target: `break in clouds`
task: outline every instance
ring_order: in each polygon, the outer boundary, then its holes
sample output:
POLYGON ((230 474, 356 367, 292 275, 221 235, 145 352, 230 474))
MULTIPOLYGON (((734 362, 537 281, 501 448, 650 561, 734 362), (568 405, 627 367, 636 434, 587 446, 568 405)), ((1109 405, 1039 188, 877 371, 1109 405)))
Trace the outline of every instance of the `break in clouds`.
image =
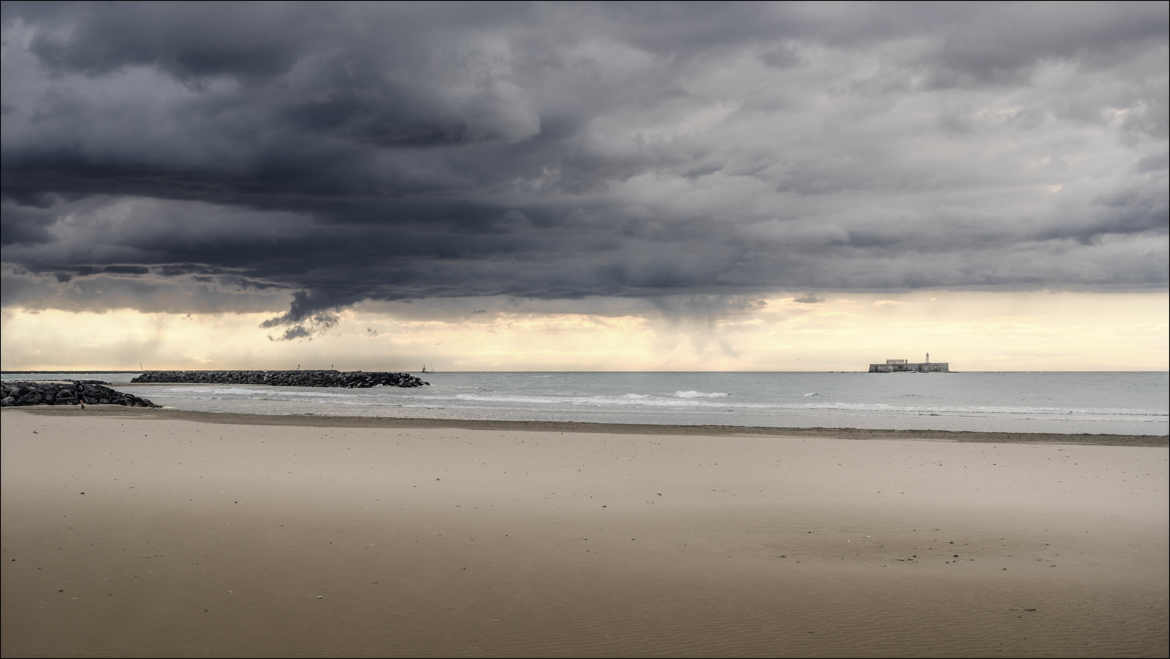
POLYGON ((263 331, 293 339, 333 325, 339 309, 362 302, 452 298, 578 300, 582 310, 605 299, 643 300, 651 307, 681 296, 741 306, 766 291, 787 290, 811 305, 833 290, 903 290, 926 287, 1143 289, 1167 284, 1168 4, 505 4, 3 4, 3 304, 22 307, 190 312, 272 311, 263 331))

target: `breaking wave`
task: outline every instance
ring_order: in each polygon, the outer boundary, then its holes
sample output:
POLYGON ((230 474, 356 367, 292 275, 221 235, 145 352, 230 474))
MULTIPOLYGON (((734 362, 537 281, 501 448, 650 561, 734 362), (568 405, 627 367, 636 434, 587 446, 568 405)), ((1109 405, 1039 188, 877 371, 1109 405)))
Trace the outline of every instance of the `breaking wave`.
POLYGON ((699 398, 722 398, 730 396, 725 392, 705 392, 690 390, 683 391, 675 391, 674 396, 678 398, 690 399, 699 398))
POLYGON ((955 375, 948 378, 911 378, 889 387, 890 381, 849 374, 719 374, 707 376, 664 374, 515 374, 458 374, 436 377, 432 387, 405 389, 389 387, 346 389, 228 385, 161 384, 136 386, 133 392, 168 407, 227 412, 449 417, 454 418, 544 419, 630 423, 727 424, 751 426, 924 428, 1034 432, 1166 433, 1165 374, 1006 374, 955 375), (1101 394, 1102 383, 1111 387, 1101 394))

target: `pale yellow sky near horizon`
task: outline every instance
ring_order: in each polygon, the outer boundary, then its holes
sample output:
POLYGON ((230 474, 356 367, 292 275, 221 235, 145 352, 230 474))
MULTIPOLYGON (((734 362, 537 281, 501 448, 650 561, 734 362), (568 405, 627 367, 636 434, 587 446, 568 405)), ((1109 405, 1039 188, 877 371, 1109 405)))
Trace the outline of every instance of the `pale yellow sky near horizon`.
POLYGON ((709 317, 649 311, 622 315, 503 310, 424 319, 417 314, 396 313, 394 303, 367 303, 342 311, 339 325, 309 340, 273 341, 258 325, 273 313, 225 314, 144 313, 126 309, 101 313, 5 308, 0 314, 0 368, 7 370, 128 370, 178 368, 322 368, 417 371, 424 363, 432 370, 805 371, 863 371, 868 363, 893 358, 922 359, 929 350, 932 361, 947 361, 955 371, 1043 370, 1167 370, 1170 362, 1167 291, 1121 293, 920 291, 906 294, 824 294, 825 300, 814 304, 797 303, 795 294, 778 294, 747 310, 709 317))

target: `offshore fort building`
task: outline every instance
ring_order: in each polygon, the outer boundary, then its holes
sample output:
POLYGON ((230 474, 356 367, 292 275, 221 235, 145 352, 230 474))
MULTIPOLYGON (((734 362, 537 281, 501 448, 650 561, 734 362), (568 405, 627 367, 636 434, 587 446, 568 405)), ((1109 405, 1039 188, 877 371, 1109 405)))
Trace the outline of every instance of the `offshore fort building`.
POLYGON ((908 372, 917 372, 921 373, 938 372, 949 372, 949 363, 945 362, 931 362, 929 353, 926 353, 926 357, 924 362, 916 363, 912 363, 905 359, 887 359, 885 363, 874 363, 869 365, 868 372, 873 373, 908 372))

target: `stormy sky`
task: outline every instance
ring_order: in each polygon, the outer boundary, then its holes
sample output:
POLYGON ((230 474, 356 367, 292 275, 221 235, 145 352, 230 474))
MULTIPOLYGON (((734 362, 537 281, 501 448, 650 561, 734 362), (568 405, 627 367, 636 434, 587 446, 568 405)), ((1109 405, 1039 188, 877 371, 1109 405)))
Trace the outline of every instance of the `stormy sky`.
POLYGON ((385 304, 442 316, 454 304, 467 313, 519 302, 600 314, 627 307, 723 312, 750 309, 772 291, 792 291, 796 303, 813 307, 836 294, 930 290, 1164 292, 1168 282, 1168 16, 1166 3, 1044 4, 495 4, 26 4, 5 2, 2 19, 2 300, 6 309, 264 314, 255 335, 297 340, 331 331, 354 305, 385 304))

